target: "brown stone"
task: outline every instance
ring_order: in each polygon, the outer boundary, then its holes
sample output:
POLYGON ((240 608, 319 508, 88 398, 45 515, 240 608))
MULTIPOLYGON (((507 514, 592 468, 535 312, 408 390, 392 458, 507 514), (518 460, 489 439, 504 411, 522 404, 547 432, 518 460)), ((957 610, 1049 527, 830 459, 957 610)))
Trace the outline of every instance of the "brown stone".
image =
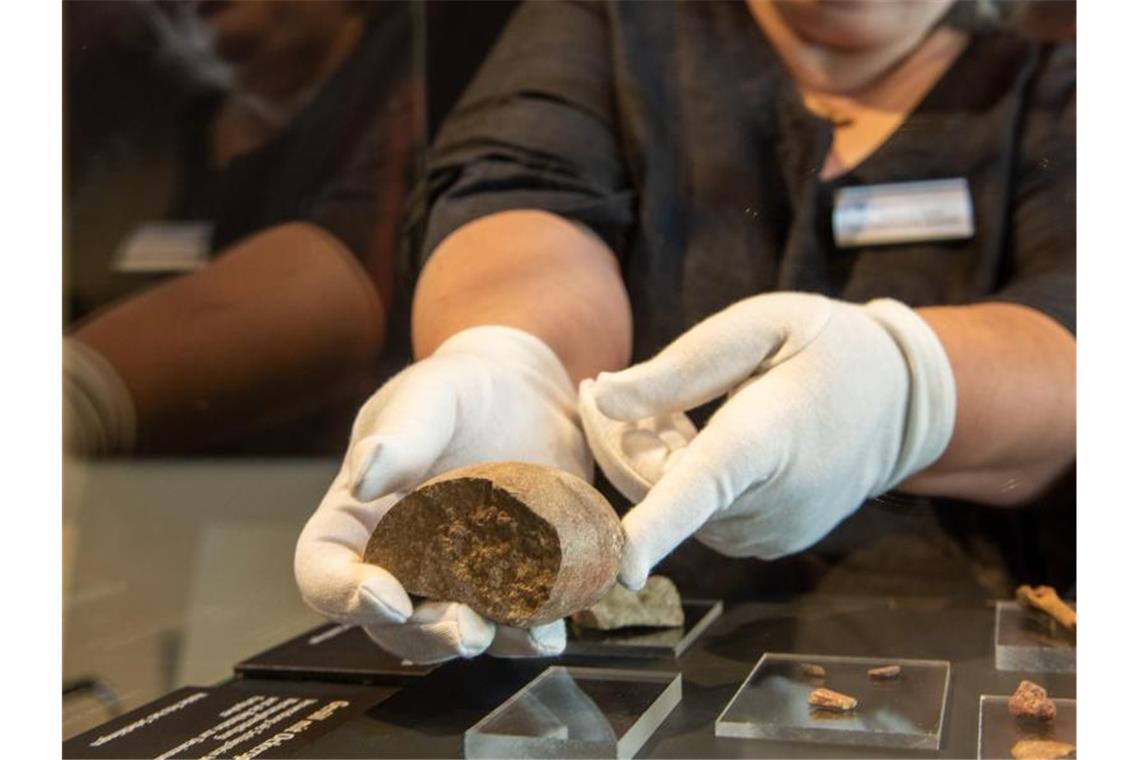
POLYGON ((1014 760, 1059 760, 1067 758, 1076 758, 1076 745, 1061 741, 1032 739, 1023 739, 1015 743, 1011 750, 1011 755, 1014 760))
POLYGON ((901 667, 897 665, 887 665, 879 667, 872 668, 867 671, 867 675, 873 680, 880 681, 885 681, 897 679, 901 672, 901 667))
POLYGON ((588 609, 573 614, 572 619, 574 623, 583 627, 598 630, 611 630, 634 626, 675 627, 685 624, 679 591, 669 578, 659 575, 653 575, 648 578, 644 587, 638 592, 631 591, 616 583, 600 601, 588 609))
POLYGON ((1027 680, 1023 680, 1008 701, 1008 708, 1012 716, 1021 719, 1030 719, 1042 721, 1052 720, 1056 714, 1056 707, 1054 702, 1048 698, 1046 690, 1039 685, 1027 680))
POLYGON ((825 688, 816 688, 809 694, 808 701, 809 705, 818 709, 839 712, 849 712, 855 709, 858 703, 856 698, 825 688))
POLYGON ((1017 588, 1015 593, 1017 601, 1024 607, 1038 610, 1046 614, 1071 633, 1076 634, 1076 612, 1058 596, 1053 587, 1042 585, 1034 587, 1023 585, 1017 588))
POLYGON ((532 626, 550 622, 595 604, 614 584, 625 544, 619 520, 604 497, 583 480, 557 469, 529 463, 498 462, 455 469, 427 481, 398 502, 381 518, 366 547, 364 560, 391 571, 409 593, 434 599, 463 602, 489 619, 512 626, 532 626))
POLYGON ((824 667, 820 665, 812 663, 800 663, 800 672, 807 677, 821 679, 826 677, 826 671, 824 667))

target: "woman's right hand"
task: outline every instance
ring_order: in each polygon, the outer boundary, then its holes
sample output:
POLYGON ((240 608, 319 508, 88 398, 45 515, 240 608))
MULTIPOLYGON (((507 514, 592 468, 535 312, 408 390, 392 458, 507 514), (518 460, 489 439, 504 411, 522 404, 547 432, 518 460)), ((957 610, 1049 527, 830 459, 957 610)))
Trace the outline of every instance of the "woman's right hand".
POLYGON ((487 653, 500 656, 553 656, 565 647, 565 628, 562 620, 525 630, 498 626, 461 603, 433 600, 415 606, 398 580, 385 569, 363 562, 364 548, 381 517, 406 493, 433 476, 466 465, 490 461, 526 461, 555 466, 589 481, 592 476, 592 460, 578 421, 575 389, 555 353, 538 338, 512 327, 482 326, 467 329, 449 338, 433 354, 409 367, 382 386, 364 405, 356 418, 343 467, 300 535, 295 554, 295 575, 303 598, 314 609, 332 619, 361 625, 372 639, 394 655, 422 664, 487 653))

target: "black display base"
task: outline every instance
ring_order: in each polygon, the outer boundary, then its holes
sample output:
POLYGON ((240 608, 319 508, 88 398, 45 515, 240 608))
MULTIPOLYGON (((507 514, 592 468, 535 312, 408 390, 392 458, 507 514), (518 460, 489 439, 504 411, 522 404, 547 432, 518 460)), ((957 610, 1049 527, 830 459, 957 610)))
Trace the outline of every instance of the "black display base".
POLYGON ((184 687, 63 743, 62 758, 178 758, 207 756, 277 758, 308 757, 305 747, 335 728, 360 715, 395 692, 396 688, 271 681, 238 680, 216 687, 184 687))
POLYGON ((273 678, 358 683, 382 683, 403 684, 430 673, 435 666, 408 663, 382 649, 366 635, 360 627, 346 624, 325 624, 236 664, 233 670, 244 677, 273 678))

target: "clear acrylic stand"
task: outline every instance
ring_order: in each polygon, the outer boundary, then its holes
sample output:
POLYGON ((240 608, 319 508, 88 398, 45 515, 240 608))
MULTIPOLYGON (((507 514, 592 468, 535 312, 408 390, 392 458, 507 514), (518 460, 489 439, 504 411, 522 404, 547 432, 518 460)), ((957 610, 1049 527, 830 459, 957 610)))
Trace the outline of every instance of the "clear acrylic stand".
POLYGON ((684 625, 672 628, 637 627, 608 631, 582 629, 571 623, 568 627, 568 637, 565 654, 601 657, 628 657, 677 658, 722 614, 723 606, 721 600, 697 599, 682 599, 684 625))
POLYGON ((939 749, 951 668, 946 661, 845 657, 802 654, 768 653, 763 656, 715 723, 716 736, 908 749, 939 749), (820 686, 857 698, 857 707, 849 712, 828 712, 809 706, 809 694, 820 686), (867 671, 884 665, 900 665, 898 678, 884 681, 872 680, 867 671), (820 666, 826 673, 821 677, 812 675, 805 665, 820 666))
POLYGON ((307 679, 361 683, 407 683, 432 672, 436 666, 416 665, 402 660, 382 649, 358 626, 346 624, 325 624, 236 664, 234 670, 245 677, 307 679))
POLYGON ((469 758, 631 758, 661 724, 681 699, 681 675, 674 673, 556 666, 549 668, 466 732, 464 738, 465 756, 469 758))
POLYGON ((1057 709, 1056 718, 1047 722, 1020 720, 1008 713, 1008 696, 982 695, 979 701, 978 758, 988 760, 995 758, 1013 758, 1013 747, 1019 742, 1048 740, 1076 745, 1076 699, 1053 699, 1057 709))
POLYGON ((1071 673, 1076 671, 1076 646, 1074 638, 1060 625, 1043 613, 1026 609, 1016 602, 1003 600, 997 604, 995 616, 995 666, 997 670, 1039 672, 1071 673))

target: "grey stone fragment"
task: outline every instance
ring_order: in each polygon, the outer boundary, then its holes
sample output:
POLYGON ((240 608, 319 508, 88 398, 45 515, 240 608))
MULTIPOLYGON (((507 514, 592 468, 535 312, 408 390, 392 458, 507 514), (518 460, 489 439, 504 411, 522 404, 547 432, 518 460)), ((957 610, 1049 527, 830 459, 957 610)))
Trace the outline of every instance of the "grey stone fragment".
POLYGON ((665 576, 655 575, 649 577, 643 589, 635 593, 616 583, 600 601, 588 609, 574 614, 572 620, 581 627, 599 630, 611 630, 635 626, 674 627, 684 625, 684 618, 680 595, 672 581, 665 576))

